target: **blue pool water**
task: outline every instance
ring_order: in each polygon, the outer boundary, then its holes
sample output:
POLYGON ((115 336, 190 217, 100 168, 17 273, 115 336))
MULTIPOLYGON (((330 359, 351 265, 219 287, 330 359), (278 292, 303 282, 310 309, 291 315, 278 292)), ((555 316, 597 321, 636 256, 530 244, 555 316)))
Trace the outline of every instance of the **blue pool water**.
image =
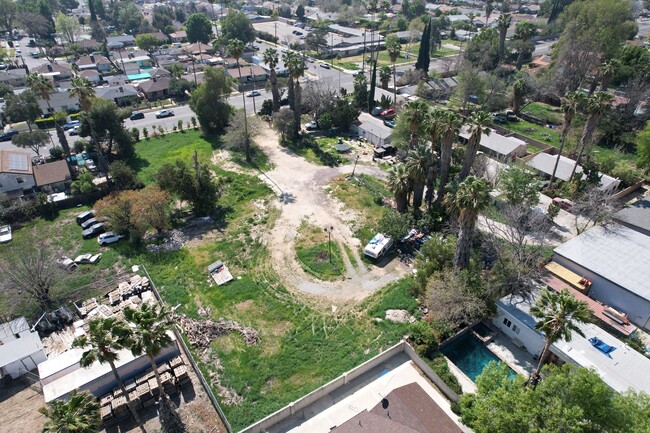
MULTIPOLYGON (((467 376, 474 382, 488 364, 493 361, 503 362, 471 334, 467 333, 441 350, 447 357, 451 361, 467 376)), ((511 373, 510 378, 516 377, 514 370, 510 369, 511 373)))

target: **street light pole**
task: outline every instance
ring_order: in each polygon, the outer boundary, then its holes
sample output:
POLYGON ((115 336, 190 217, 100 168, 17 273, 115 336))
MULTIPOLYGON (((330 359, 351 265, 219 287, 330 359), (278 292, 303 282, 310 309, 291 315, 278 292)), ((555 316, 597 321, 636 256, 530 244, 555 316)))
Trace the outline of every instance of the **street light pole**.
POLYGON ((330 228, 324 228, 324 230, 327 234, 328 232, 328 242, 329 256, 329 260, 330 264, 332 263, 331 244, 331 234, 333 230, 333 226, 328 227, 330 228))

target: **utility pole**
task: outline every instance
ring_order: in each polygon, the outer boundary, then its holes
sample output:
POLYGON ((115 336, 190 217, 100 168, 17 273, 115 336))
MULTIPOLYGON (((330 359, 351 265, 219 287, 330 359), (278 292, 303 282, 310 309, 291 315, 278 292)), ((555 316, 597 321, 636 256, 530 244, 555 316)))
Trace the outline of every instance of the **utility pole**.
POLYGON ((252 67, 251 65, 250 67, 250 74, 252 78, 253 86, 253 93, 252 93, 254 113, 256 113, 255 92, 256 90, 256 81, 255 79, 256 77, 253 72, 252 67))

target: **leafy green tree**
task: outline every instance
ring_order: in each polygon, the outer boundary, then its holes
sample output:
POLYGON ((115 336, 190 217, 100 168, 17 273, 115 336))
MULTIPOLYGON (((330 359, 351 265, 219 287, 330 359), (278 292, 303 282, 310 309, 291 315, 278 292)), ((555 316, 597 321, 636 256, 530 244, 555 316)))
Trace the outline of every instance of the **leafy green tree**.
POLYGON ((413 149, 424 137, 425 122, 429 111, 429 106, 427 102, 421 99, 417 99, 412 101, 408 101, 404 107, 403 111, 398 118, 398 122, 405 122, 408 127, 409 138, 408 145, 409 149, 413 149))
POLYGON ((14 29, 14 23, 16 19, 18 11, 17 3, 13 0, 0 0, 0 26, 6 30, 14 29))
POLYGON ((94 177, 91 173, 85 172, 79 175, 76 180, 71 183, 71 189, 74 194, 85 194, 95 191, 96 187, 93 183, 94 177))
POLYGON ((451 111, 447 111, 441 116, 440 123, 440 177, 439 186, 436 199, 436 204, 441 205, 443 202, 451 168, 452 152, 453 144, 460 131, 462 124, 462 119, 458 114, 451 111))
POLYGON ((487 113, 480 111, 472 113, 468 119, 470 136, 467 141, 467 145, 465 151, 465 156, 460 175, 460 181, 464 180, 469 175, 479 148, 481 139, 484 134, 489 135, 491 131, 488 125, 491 123, 491 118, 487 113))
POLYGON ((395 196, 396 208, 398 212, 403 213, 407 211, 408 207, 408 196, 411 189, 411 183, 409 175, 404 163, 391 167, 388 173, 388 186, 395 196))
POLYGON ((228 41, 233 39, 237 39, 241 41, 245 44, 255 41, 255 31, 250 21, 243 12, 232 9, 231 8, 223 21, 221 28, 222 32, 222 38, 228 41))
POLYGON ((387 90, 389 81, 390 81, 392 74, 391 68, 389 66, 385 65, 383 66, 382 66, 380 70, 379 79, 381 83, 381 86, 383 90, 387 90))
MULTIPOLYGON (((454 256, 456 245, 456 236, 448 236, 444 237, 440 234, 434 234, 428 241, 424 242, 414 261, 414 269, 417 269, 416 278, 418 296, 423 294, 430 277, 436 273, 452 267, 454 262, 454 256)), ((412 223, 407 229, 408 230, 412 227, 412 223)))
POLYGON ((108 363, 123 395, 127 401, 128 406, 134 419, 143 433, 147 433, 139 417, 115 365, 119 358, 117 352, 122 349, 126 348, 131 332, 127 326, 115 318, 103 318, 93 320, 88 323, 89 328, 86 334, 76 338, 73 342, 73 347, 86 349, 81 356, 80 365, 84 368, 88 368, 96 362, 101 364, 108 363))
POLYGON ((292 51, 288 51, 284 56, 285 65, 288 71, 289 77, 292 83, 293 91, 293 105, 290 105, 294 113, 294 130, 293 134, 294 138, 298 137, 300 129, 300 117, 302 113, 302 96, 300 78, 304 75, 306 68, 304 57, 296 54, 292 51))
POLYGON ((79 22, 77 18, 73 16, 69 16, 59 11, 56 16, 55 23, 57 32, 61 38, 65 43, 69 45, 73 44, 77 41, 81 28, 79 22))
POLYGON ((645 129, 637 134, 636 143, 636 148, 637 160, 640 167, 646 172, 650 171, 650 121, 647 121, 645 129))
POLYGON ((479 213, 483 209, 490 203, 490 188, 486 180, 470 176, 460 183, 454 192, 446 195, 444 203, 447 207, 458 215, 459 233, 454 258, 454 265, 458 270, 467 269, 470 262, 471 245, 473 240, 475 228, 479 213))
POLYGON ((135 189, 139 189, 143 187, 143 183, 138 177, 135 171, 123 161, 113 161, 109 167, 109 174, 114 185, 118 190, 135 189))
POLYGON ((593 135, 597 127, 598 123, 606 113, 610 111, 615 98, 612 94, 605 92, 597 92, 589 97, 584 106, 587 117, 580 140, 580 148, 571 174, 571 178, 575 174, 577 167, 580 162, 582 156, 587 145, 592 143, 593 135))
POLYGON ((194 213, 198 216, 203 216, 208 215, 213 212, 217 205, 217 202, 221 194, 221 184, 214 178, 207 165, 201 164, 195 161, 194 173, 190 170, 189 166, 179 159, 173 164, 167 163, 162 166, 156 174, 156 180, 160 188, 173 194, 181 200, 189 202, 191 205, 194 213))
POLYGON ((377 61, 372 61, 372 70, 370 84, 370 89, 368 93, 367 109, 370 113, 375 105, 375 92, 377 76, 377 61))
POLYGON ((111 157, 115 146, 117 149, 117 154, 124 157, 128 157, 133 152, 133 143, 132 138, 125 129, 123 120, 129 116, 130 111, 119 109, 115 103, 111 101, 99 98, 92 99, 92 104, 89 111, 82 111, 79 117, 80 123, 79 135, 83 137, 91 136, 101 153, 102 149, 102 143, 106 144, 106 155, 111 157))
POLYGON ((523 64, 525 56, 530 54, 534 49, 534 45, 529 42, 537 33, 537 28, 533 23, 524 21, 517 24, 515 30, 515 36, 520 42, 519 52, 516 64, 517 69, 520 70, 523 64))
POLYGON ((147 52, 151 58, 155 61, 154 51, 162 44, 154 35, 150 34, 143 34, 137 36, 135 40, 136 46, 141 49, 147 52))
POLYGON ((153 8, 152 22, 152 26, 156 29, 161 30, 168 26, 172 25, 175 19, 175 15, 174 11, 170 6, 155 4, 153 8))
POLYGON ((32 131, 26 131, 13 136, 12 141, 13 144, 19 147, 31 149, 33 151, 38 155, 40 155, 40 148, 46 145, 50 138, 49 134, 43 130, 37 129, 32 131))
POLYGON ((170 95, 179 99, 184 99, 188 93, 192 90, 194 86, 191 82, 184 78, 171 77, 169 84, 169 93, 170 95))
POLYGON ((189 103, 190 107, 196 115, 204 132, 209 133, 221 132, 224 129, 233 110, 232 106, 227 102, 227 98, 231 91, 230 83, 223 70, 211 68, 207 68, 204 72, 205 81, 196 88, 192 93, 189 103))
POLYGON ((284 107, 280 109, 273 117, 273 126, 280 134, 281 138, 281 142, 283 145, 286 141, 286 139, 292 136, 294 129, 294 116, 293 111, 289 108, 284 107))
POLYGON ((99 410, 100 406, 95 397, 86 392, 80 392, 73 390, 69 395, 67 400, 56 400, 49 403, 47 407, 40 408, 39 412, 49 418, 41 433, 94 433, 98 431, 100 424, 99 410))
POLYGON ((299 4, 296 9, 295 16, 301 21, 304 19, 305 15, 305 9, 303 5, 301 4, 299 4))
POLYGON ((36 120, 41 116, 42 112, 37 99, 37 94, 30 89, 19 94, 12 94, 6 95, 6 104, 4 112, 6 117, 10 122, 14 123, 23 121, 27 122, 30 129, 36 120))
POLYGON ((421 72, 423 76, 427 76, 429 68, 430 60, 430 41, 431 35, 430 31, 431 27, 431 20, 430 18, 425 27, 422 36, 417 59, 415 66, 415 69, 421 72))
POLYGON ((539 320, 534 327, 545 334, 545 344, 539 358, 539 362, 533 376, 539 374, 549 354, 550 346, 554 343, 561 340, 571 341, 573 331, 584 337, 584 334, 578 326, 579 323, 588 323, 591 319, 591 311, 586 303, 578 300, 570 293, 568 289, 563 289, 560 293, 553 290, 544 289, 535 303, 531 308, 530 313, 539 320))
POLYGON ((4 84, 0 84, 0 98, 4 98, 8 95, 13 95, 13 88, 11 85, 2 83, 4 84))
MULTIPOLYGON (((142 32, 147 28, 148 24, 141 11, 136 5, 135 3, 128 1, 118 1, 114 0, 115 7, 111 10, 113 25, 121 29, 128 34, 137 34, 142 32)), ((98 15, 101 15, 100 10, 103 9, 103 4, 102 0, 96 0, 95 5, 98 15)))
POLYGON ((343 131, 347 131, 350 127, 358 118, 360 114, 359 108, 347 98, 337 98, 335 101, 333 110, 329 113, 331 117, 333 126, 342 130, 343 131))
POLYGON ((539 180, 529 172, 518 167, 512 167, 502 171, 500 177, 499 184, 507 202, 512 205, 522 205, 526 208, 530 208, 537 205, 539 201, 539 188, 540 184, 539 180))
POLYGON ((360 108, 364 107, 367 103, 368 97, 368 81, 364 74, 355 74, 353 81, 353 99, 356 106, 360 108))
POLYGON ((82 111, 89 111, 91 107, 93 98, 95 97, 95 91, 91 83, 87 78, 78 77, 73 79, 71 88, 69 90, 70 95, 77 98, 81 107, 82 111))
POLYGON ((178 62, 174 62, 174 63, 164 66, 165 69, 169 71, 172 76, 172 77, 179 78, 186 72, 186 69, 184 65, 178 62))
POLYGON ((576 114, 586 100, 584 94, 580 92, 569 92, 561 99, 561 107, 563 114, 563 121, 559 151, 549 183, 549 188, 552 187, 559 162, 566 140, 569 131, 576 114))
POLYGON ((192 43, 202 43, 207 44, 212 37, 212 24, 206 15, 202 13, 194 13, 188 17, 187 21, 185 24, 187 35, 187 39, 192 43))
POLYGON ((481 31, 469 41, 465 50, 464 57, 469 62, 475 67, 481 70, 493 70, 499 65, 499 55, 498 48, 499 38, 498 31, 493 28, 488 28, 481 31))

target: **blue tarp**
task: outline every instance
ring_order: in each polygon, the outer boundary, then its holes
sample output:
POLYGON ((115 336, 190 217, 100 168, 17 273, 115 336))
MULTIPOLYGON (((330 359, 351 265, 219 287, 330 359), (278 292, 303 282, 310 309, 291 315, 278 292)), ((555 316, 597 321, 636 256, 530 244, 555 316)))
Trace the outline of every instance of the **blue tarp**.
POLYGON ((602 352, 602 353, 611 358, 611 357, 610 353, 616 350, 616 348, 605 343, 597 337, 593 337, 589 339, 589 341, 594 347, 602 352))

